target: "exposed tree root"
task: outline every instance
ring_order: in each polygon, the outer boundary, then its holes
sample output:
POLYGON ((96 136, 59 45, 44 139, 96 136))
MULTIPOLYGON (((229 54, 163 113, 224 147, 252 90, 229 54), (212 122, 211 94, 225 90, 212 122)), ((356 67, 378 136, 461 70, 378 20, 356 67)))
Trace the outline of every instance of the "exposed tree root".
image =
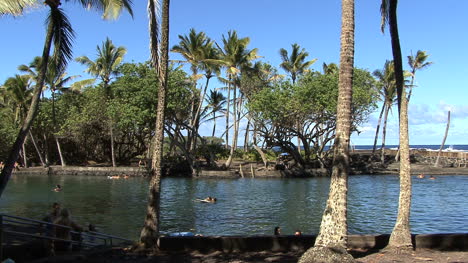
POLYGON ((299 263, 347 263, 356 262, 352 256, 344 248, 338 247, 313 247, 305 252, 301 257, 298 262, 299 263))

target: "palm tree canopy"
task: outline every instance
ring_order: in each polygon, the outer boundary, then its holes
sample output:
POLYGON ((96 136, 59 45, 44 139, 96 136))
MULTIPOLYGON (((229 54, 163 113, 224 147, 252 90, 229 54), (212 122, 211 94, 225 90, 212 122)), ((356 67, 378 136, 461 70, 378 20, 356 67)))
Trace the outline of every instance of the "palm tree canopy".
POLYGON ((109 38, 105 38, 107 39, 102 43, 102 47, 97 46, 97 57, 95 61, 93 61, 89 58, 87 56, 83 56, 76 58, 76 61, 89 67, 84 71, 96 77, 101 79, 105 83, 109 83, 111 79, 111 76, 117 74, 116 70, 118 65, 122 62, 123 58, 126 53, 126 48, 122 46, 118 47, 114 46, 112 42, 109 38))
POLYGON ((238 38, 236 31, 229 31, 227 37, 223 35, 223 49, 219 48, 221 55, 220 54, 222 63, 227 69, 228 74, 233 75, 237 75, 242 69, 250 66, 252 60, 259 58, 257 54, 258 50, 257 48, 250 50, 247 49, 248 44, 250 43, 250 39, 248 37, 242 38, 238 38))
POLYGON ((204 59, 204 48, 209 45, 213 43, 210 38, 208 38, 204 32, 197 33, 192 27, 188 35, 180 35, 178 36, 180 40, 179 45, 174 45, 171 51, 181 54, 187 62, 191 64, 191 69, 194 75, 196 75, 197 70, 199 66, 200 61, 204 59))
POLYGON ((410 67, 412 70, 412 74, 414 74, 416 70, 419 70, 427 67, 434 63, 432 62, 427 61, 429 54, 426 53, 426 51, 417 50, 416 56, 411 55, 407 57, 408 59, 408 63, 410 67))
POLYGON ((306 49, 300 47, 297 43, 293 43, 291 53, 289 56, 287 50, 281 48, 279 52, 282 60, 283 61, 280 65, 280 67, 290 74, 294 83, 298 75, 302 74, 308 70, 308 68, 318 59, 314 59, 309 61, 304 60, 310 55, 304 50, 306 49))
POLYGON ((35 0, 1 0, 0 3, 0 15, 7 15, 7 14, 15 16, 22 15, 24 9, 28 7, 32 7, 38 4, 39 3, 35 0))

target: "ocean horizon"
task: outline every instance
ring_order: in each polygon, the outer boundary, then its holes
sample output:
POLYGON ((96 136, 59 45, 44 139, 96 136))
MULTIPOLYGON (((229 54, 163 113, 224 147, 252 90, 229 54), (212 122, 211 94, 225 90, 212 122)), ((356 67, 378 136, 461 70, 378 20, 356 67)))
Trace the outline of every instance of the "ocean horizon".
MULTIPOLYGON (((444 151, 461 152, 468 152, 468 145, 466 144, 445 144, 442 150, 444 151)), ((431 151, 437 151, 439 150, 441 145, 437 145, 410 145, 410 149, 415 149, 431 151)), ((352 145, 350 146, 356 150, 371 150, 373 149, 373 145, 352 145)), ((399 145, 386 145, 385 148, 388 149, 394 149, 394 150, 398 149, 399 145)), ((331 147, 327 145, 324 150, 328 150, 331 147)), ((377 150, 381 149, 381 145, 377 145, 377 150)), ((244 146, 238 146, 238 148, 242 148, 244 146)))

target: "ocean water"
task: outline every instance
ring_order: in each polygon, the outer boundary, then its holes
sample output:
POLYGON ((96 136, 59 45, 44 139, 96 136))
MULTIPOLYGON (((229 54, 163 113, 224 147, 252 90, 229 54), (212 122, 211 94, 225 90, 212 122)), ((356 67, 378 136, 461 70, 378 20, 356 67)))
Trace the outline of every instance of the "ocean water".
MULTIPOLYGON (((464 152, 468 152, 468 145, 444 145, 443 151, 455 151, 453 152, 459 151, 464 152)), ((432 151, 437 151, 440 149, 440 145, 410 145, 410 149, 418 149, 432 151)), ((373 146, 374 145, 354 145, 355 149, 358 150, 372 150, 373 146)), ((398 145, 386 145, 387 150, 388 149, 398 149, 398 145)), ((380 147, 378 144, 377 146, 378 150, 380 147)))

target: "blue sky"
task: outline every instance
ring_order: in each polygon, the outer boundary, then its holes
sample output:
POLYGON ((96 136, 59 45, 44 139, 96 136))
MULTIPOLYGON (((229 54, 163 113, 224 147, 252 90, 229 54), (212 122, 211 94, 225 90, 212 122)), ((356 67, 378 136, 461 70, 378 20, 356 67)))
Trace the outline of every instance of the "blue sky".
MULTIPOLYGON (((466 34, 468 1, 454 0, 441 1, 431 0, 399 0, 398 14, 401 45, 406 67, 406 56, 420 49, 428 52, 433 65, 417 73, 416 84, 410 104, 410 144, 440 144, 445 130, 447 110, 452 110, 452 121, 446 144, 468 144, 468 109, 466 90, 468 86, 468 51, 468 34, 466 34)), ((234 1, 202 0, 198 1, 171 1, 170 46, 178 43, 177 36, 187 34, 191 27, 204 32, 217 42, 230 30, 236 30, 240 37, 251 37, 250 48, 258 48, 263 60, 277 67, 281 62, 278 51, 281 47, 290 50, 291 43, 297 43, 309 52, 311 58, 319 59, 311 68, 320 71, 322 63, 339 62, 339 52, 341 1, 337 0, 320 1, 304 0, 279 1, 274 0, 234 1)), ((117 45, 127 47, 126 62, 143 62, 149 58, 147 24, 146 1, 134 0, 134 19, 125 13, 116 21, 103 21, 98 13, 85 11, 77 5, 65 3, 63 7, 69 17, 77 36, 74 42, 74 57, 84 55, 94 58, 96 48, 107 36, 117 45)), ((41 54, 44 40, 46 9, 41 7, 27 12, 24 16, 16 18, 6 16, 0 17, 0 33, 2 37, 0 53, 0 83, 17 73, 16 66, 30 62, 33 57, 41 54)), ((380 1, 356 0, 355 66, 373 71, 382 68, 386 59, 392 59, 389 34, 380 33, 380 1)), ((369 122, 360 127, 361 133, 352 135, 352 144, 372 144, 379 110, 369 118, 369 122)), ((398 144, 398 128, 395 108, 388 127, 387 144, 398 144)), ((83 74, 84 68, 72 61, 67 72, 72 75, 83 74)), ((207 135, 212 127, 208 123, 205 128, 207 135)), ((181 59, 178 55, 171 53, 171 59, 181 59)))

